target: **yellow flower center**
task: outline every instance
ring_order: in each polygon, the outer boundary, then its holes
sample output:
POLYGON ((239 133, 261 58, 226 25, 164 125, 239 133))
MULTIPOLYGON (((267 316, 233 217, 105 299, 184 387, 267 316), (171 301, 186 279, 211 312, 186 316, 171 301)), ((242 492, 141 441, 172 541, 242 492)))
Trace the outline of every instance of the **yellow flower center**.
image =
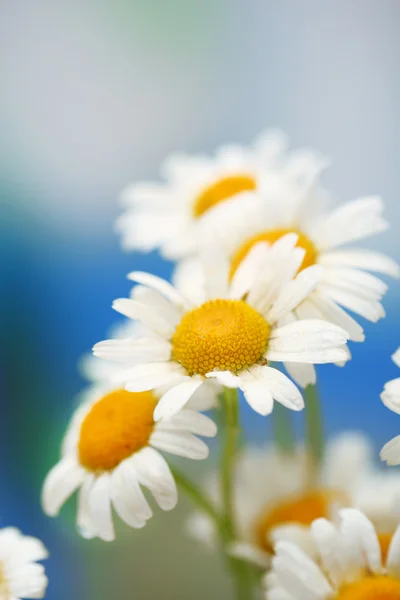
POLYGON ((343 586, 334 600, 400 600, 400 580, 389 576, 369 576, 352 583, 343 586))
POLYGON ((255 235, 246 240, 238 249, 234 254, 232 259, 231 266, 230 277, 232 278, 241 262, 245 259, 250 251, 257 243, 264 242, 272 244, 288 233, 296 233, 298 236, 297 247, 302 247, 305 251, 305 255, 299 270, 300 271, 316 263, 318 255, 316 248, 311 240, 301 232, 290 228, 281 228, 263 232, 255 235))
POLYGON ((308 526, 316 519, 323 517, 329 518, 332 504, 335 503, 345 504, 345 500, 343 492, 337 490, 325 489, 317 489, 308 491, 303 494, 294 496, 286 500, 281 500, 278 505, 268 508, 259 518, 256 524, 256 537, 259 546, 268 552, 272 552, 273 548, 271 543, 270 536, 272 529, 278 526, 288 524, 296 524, 308 526))
POLYGON ((122 389, 111 392, 95 403, 81 425, 78 448, 80 463, 90 471, 103 471, 112 470, 125 459, 142 448, 146 445, 153 430, 154 425, 153 414, 157 401, 151 392, 131 393, 122 389))
POLYGON ((202 192, 197 198, 193 207, 193 213, 196 219, 201 216, 211 208, 220 203, 223 202, 240 193, 248 191, 252 191, 256 189, 256 182, 253 176, 243 174, 232 176, 228 176, 215 182, 202 191, 202 192))
POLYGON ((205 375, 209 372, 214 370, 237 372, 252 365, 261 359, 267 347, 270 333, 270 326, 258 312, 244 301, 235 300, 217 299, 205 303, 201 306, 185 314, 177 328, 172 339, 173 357, 178 362, 191 374, 205 375))

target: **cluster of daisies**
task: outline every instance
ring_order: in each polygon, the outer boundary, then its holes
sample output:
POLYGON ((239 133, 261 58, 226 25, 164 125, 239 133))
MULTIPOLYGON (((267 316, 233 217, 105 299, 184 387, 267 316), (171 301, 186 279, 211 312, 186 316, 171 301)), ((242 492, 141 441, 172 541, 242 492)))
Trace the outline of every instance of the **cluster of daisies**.
MULTIPOLYGON (((347 245, 387 230, 381 198, 373 196, 359 198, 329 210, 329 196, 319 179, 328 162, 309 149, 289 150, 287 141, 281 133, 267 132, 248 147, 233 145, 222 147, 213 156, 174 154, 161 167, 162 182, 133 184, 124 191, 125 211, 116 224, 125 250, 159 251, 164 258, 176 261, 172 284, 150 273, 135 271, 127 276, 134 284, 128 298, 116 299, 112 307, 126 318, 106 340, 94 345, 94 355, 84 358, 84 371, 91 382, 67 429, 59 460, 47 476, 43 488, 43 508, 50 517, 58 514, 65 501, 77 491, 77 527, 83 537, 115 540, 113 510, 130 528, 144 528, 156 504, 164 511, 176 507, 181 476, 163 454, 201 461, 210 454, 205 440, 218 434, 212 416, 219 411, 224 398, 237 398, 237 391, 258 415, 271 415, 276 402, 294 412, 305 408, 303 390, 316 385, 316 364, 332 363, 342 367, 351 357, 348 341, 362 342, 365 337, 357 316, 375 323, 386 315, 381 301, 388 287, 375 273, 398 278, 400 270, 395 261, 377 252, 347 245)), ((191 513, 186 525, 188 533, 211 550, 222 547, 218 536, 223 532, 224 550, 234 565, 252 569, 268 600, 400 600, 399 475, 375 467, 370 442, 363 436, 349 432, 329 442, 319 463, 311 462, 308 444, 296 445, 284 452, 278 444, 232 452, 225 464, 231 467, 231 488, 222 486, 219 473, 212 473, 203 485, 206 510, 191 513), (231 494, 227 511, 227 489, 231 494)), ((381 397, 386 406, 400 414, 400 379, 387 383, 381 397)), ((383 448, 381 458, 390 464, 400 464, 400 435, 383 448)), ((223 438, 229 422, 218 426, 223 438)), ((399 351, 394 357, 400 367, 399 351)))

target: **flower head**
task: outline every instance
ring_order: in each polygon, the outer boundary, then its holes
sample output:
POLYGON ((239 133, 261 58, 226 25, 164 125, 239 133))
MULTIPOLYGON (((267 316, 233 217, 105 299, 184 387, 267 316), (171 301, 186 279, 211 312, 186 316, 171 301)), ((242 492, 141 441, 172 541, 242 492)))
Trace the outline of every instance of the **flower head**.
MULTIPOLYGON (((382 402, 390 409, 400 415, 400 378, 397 378, 390 381, 385 384, 384 389, 381 395, 382 402)), ((381 458, 390 465, 396 465, 400 464, 400 436, 397 436, 384 446, 381 452, 381 458)), ((392 357, 396 365, 400 367, 400 347, 392 357)))
POLYGON ((202 296, 195 305, 165 281, 145 273, 131 273, 129 277, 143 286, 138 299, 122 299, 115 301, 114 308, 129 317, 142 321, 153 333, 153 337, 144 339, 108 340, 94 346, 95 355, 114 361, 129 362, 132 356, 144 353, 143 364, 121 371, 119 379, 129 391, 141 392, 163 385, 170 386, 155 409, 155 418, 169 417, 177 413, 208 379, 229 387, 241 388, 249 404, 259 413, 265 415, 272 411, 274 399, 288 407, 299 411, 303 406, 303 399, 297 387, 282 373, 272 366, 271 362, 287 361, 294 363, 327 363, 348 359, 348 354, 345 346, 348 336, 342 328, 321 320, 289 321, 288 317, 293 309, 308 296, 317 283, 320 273, 318 265, 303 270, 293 279, 304 257, 304 250, 296 247, 297 235, 289 234, 270 247, 260 245, 246 258, 229 283, 229 265, 220 254, 213 249, 204 257, 206 280, 198 295, 202 296))
POLYGON ((301 598, 311 600, 398 600, 400 596, 400 528, 395 531, 388 547, 382 548, 378 535, 371 521, 359 510, 350 508, 340 511, 340 522, 338 526, 325 519, 317 519, 312 525, 312 534, 316 549, 316 557, 311 557, 293 542, 281 541, 276 544, 274 557, 272 561, 272 570, 265 578, 267 600, 279 598, 286 600, 297 600, 301 598))
MULTIPOLYGON (((249 448, 242 453, 237 465, 235 481, 234 501, 236 510, 237 538, 230 548, 234 555, 265 567, 269 565, 274 544, 281 539, 295 541, 310 554, 315 553, 310 527, 311 523, 318 518, 336 519, 340 507, 358 507, 373 521, 382 540, 385 536, 389 541, 397 525, 398 517, 396 508, 400 487, 399 475, 376 469, 374 464, 372 445, 366 437, 352 432, 347 432, 329 440, 324 458, 319 471, 317 481, 310 484, 309 469, 309 457, 303 446, 296 447, 293 453, 283 453, 272 447, 249 448), (378 488, 382 493, 376 494, 378 488)), ((193 513, 188 520, 187 527, 191 536, 209 546, 215 548, 217 541, 217 532, 211 520, 202 513, 193 513)), ((217 504, 221 504, 217 475, 213 472, 206 483, 208 492, 217 504)))
POLYGON ((49 473, 44 483, 42 499, 44 510, 50 516, 55 516, 69 496, 79 489, 77 524, 84 537, 98 537, 109 542, 115 538, 111 509, 112 505, 123 521, 134 528, 142 528, 152 515, 152 511, 141 487, 147 487, 162 510, 172 510, 177 502, 177 491, 175 481, 167 463, 159 450, 192 459, 205 459, 208 455, 208 446, 196 436, 214 436, 217 428, 208 417, 192 410, 185 410, 167 422, 154 422, 153 413, 158 401, 157 392, 150 391, 132 393, 122 389, 111 389, 109 385, 103 396, 86 400, 77 410, 73 416, 64 440, 61 459, 49 473))
POLYGON ((30 599, 44 597, 48 581, 43 566, 37 562, 48 558, 48 553, 42 542, 35 538, 22 535, 18 529, 7 527, 0 530, 0 598, 6 600, 18 600, 23 598, 30 599))
POLYGON ((122 193, 127 209, 117 222, 117 227, 122 234, 123 246, 127 249, 148 251, 159 247, 166 258, 180 258, 196 251, 202 222, 218 207, 227 205, 245 196, 251 196, 263 189, 273 190, 277 201, 282 197, 307 188, 326 162, 321 156, 304 149, 286 155, 287 140, 281 133, 268 132, 259 137, 250 148, 233 145, 220 148, 213 158, 201 155, 191 156, 183 154, 171 156, 161 167, 161 172, 166 181, 162 184, 146 183, 133 184, 122 193))
MULTIPOLYGON (((303 260, 299 266, 299 272, 313 265, 319 265, 321 269, 320 279, 312 292, 293 310, 292 318, 299 319, 309 318, 327 320, 345 329, 353 341, 364 341, 363 329, 353 317, 348 314, 347 309, 374 323, 386 315, 381 300, 387 289, 388 285, 367 271, 376 271, 397 278, 400 272, 398 265, 388 257, 373 251, 345 247, 351 243, 383 231, 389 226, 382 216, 383 204, 380 198, 371 196, 354 200, 330 212, 324 211, 324 191, 315 186, 302 191, 275 198, 273 187, 268 194, 265 189, 256 196, 242 198, 231 206, 220 206, 203 225, 203 236, 217 238, 224 249, 230 265, 230 279, 248 255, 259 244, 272 244, 291 233, 297 236, 297 247, 304 251, 303 260)), ((174 278, 175 285, 188 295, 204 278, 199 260, 195 257, 186 259, 178 265, 174 278)), ((315 373, 312 365, 298 373, 295 366, 288 364, 289 374, 302 386, 315 382, 315 373)))

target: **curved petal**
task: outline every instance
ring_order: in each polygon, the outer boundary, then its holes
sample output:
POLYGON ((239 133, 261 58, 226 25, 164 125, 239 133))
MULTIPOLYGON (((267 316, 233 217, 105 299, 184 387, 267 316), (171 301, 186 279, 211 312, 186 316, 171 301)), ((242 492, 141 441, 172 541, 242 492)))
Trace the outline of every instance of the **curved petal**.
POLYGON ((64 503, 76 490, 83 482, 85 475, 85 471, 77 462, 74 458, 67 457, 62 459, 59 463, 54 466, 48 474, 44 483, 42 494, 42 504, 44 512, 49 516, 56 516, 64 503))

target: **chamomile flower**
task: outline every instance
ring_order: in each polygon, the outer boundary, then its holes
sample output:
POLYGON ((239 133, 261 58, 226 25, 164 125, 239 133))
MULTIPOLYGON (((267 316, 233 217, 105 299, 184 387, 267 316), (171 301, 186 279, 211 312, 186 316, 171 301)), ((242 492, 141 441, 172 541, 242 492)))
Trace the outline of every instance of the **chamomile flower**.
POLYGON ((142 528, 152 516, 152 511, 141 487, 146 487, 162 510, 172 510, 177 502, 177 488, 169 466, 159 451, 197 460, 208 457, 208 446, 196 436, 210 437, 216 435, 216 426, 208 417, 192 410, 184 410, 167 422, 161 421, 155 423, 153 415, 158 399, 156 391, 132 393, 122 389, 111 389, 107 383, 103 396, 87 400, 75 411, 63 442, 61 459, 48 474, 43 487, 42 502, 44 510, 49 516, 56 516, 64 503, 75 491, 79 489, 77 520, 78 528, 83 536, 89 538, 98 537, 105 541, 111 541, 115 538, 112 514, 112 506, 123 521, 134 528, 142 528))
POLYGON ((23 535, 18 529, 7 527, 0 530, 0 599, 5 600, 34 599, 44 597, 48 581, 45 572, 43 565, 37 563, 48 557, 48 553, 42 542, 35 538, 23 535))
MULTIPOLYGON (((316 518, 335 519, 339 508, 346 506, 361 508, 378 529, 383 540, 385 535, 389 541, 400 519, 397 507, 400 497, 400 476, 374 468, 373 449, 368 439, 360 434, 348 432, 337 436, 328 442, 324 460, 321 466, 317 483, 310 484, 308 455, 303 446, 298 446, 293 453, 282 453, 272 446, 251 448, 244 451, 237 465, 235 481, 234 502, 236 509, 236 522, 237 538, 231 549, 232 554, 264 567, 268 566, 275 542, 279 539, 295 540, 310 554, 314 553, 313 542, 309 527, 316 518)), ((191 536, 213 549, 217 546, 218 535, 211 520, 202 513, 194 513, 188 519, 187 528, 191 536)), ((206 484, 206 489, 216 505, 220 504, 219 488, 216 474, 212 474, 206 484)))
POLYGON ((275 547, 275 555, 272 561, 272 570, 265 578, 266 591, 265 600, 398 600, 400 596, 400 527, 397 528, 387 549, 382 550, 379 537, 371 521, 361 512, 355 509, 350 508, 340 511, 341 522, 337 526, 325 519, 317 519, 311 526, 312 534, 317 551, 315 560, 294 543, 283 541, 278 542, 275 547))
MULTIPOLYGON (((203 224, 203 236, 217 238, 230 263, 230 278, 235 273, 243 260, 258 243, 271 244, 291 232, 297 233, 298 239, 297 245, 304 250, 304 257, 299 270, 318 264, 321 268, 321 277, 313 292, 293 310, 292 318, 302 319, 306 318, 323 319, 336 324, 348 331, 351 341, 364 341, 363 329, 356 320, 348 314, 348 310, 374 323, 386 315, 381 300, 387 289, 387 284, 367 271, 375 271, 395 277, 399 276, 399 267, 393 260, 374 251, 345 247, 350 243, 384 231, 388 226, 382 216, 383 204, 379 197, 364 197, 347 203, 331 212, 321 212, 321 207, 324 203, 324 192, 315 185, 304 193, 286 194, 280 198, 275 198, 273 192, 240 199, 235 205, 217 207, 207 222, 207 227, 203 224)), ((174 284, 184 292, 190 291, 204 279, 199 261, 195 257, 184 260, 178 267, 174 277, 174 284)), ((288 365, 288 371, 301 386, 316 382, 315 372, 312 366, 299 375, 294 365, 288 365)))
POLYGON ((270 361, 286 361, 300 363, 327 363, 348 359, 345 345, 348 337, 346 332, 339 327, 321 320, 304 320, 280 326, 285 317, 309 294, 318 282, 320 271, 318 265, 305 269, 293 279, 304 257, 304 250, 296 247, 297 235, 288 235, 269 248, 262 248, 262 276, 253 278, 254 267, 259 268, 258 247, 250 254, 228 284, 229 266, 218 253, 212 251, 205 258, 206 283, 202 300, 195 306, 167 282, 150 274, 138 272, 129 274, 129 278, 148 287, 147 294, 142 294, 141 300, 123 299, 115 301, 114 308, 129 317, 142 321, 154 334, 152 338, 103 341, 94 347, 95 355, 114 361, 129 362, 139 351, 145 354, 143 364, 121 371, 120 378, 128 391, 141 392, 167 384, 170 389, 163 395, 155 410, 155 419, 170 417, 183 408, 193 394, 210 378, 226 386, 241 389, 249 405, 263 416, 272 412, 274 399, 293 410, 302 410, 304 403, 301 393, 286 375, 270 365, 270 361))
POLYGON ((264 188, 274 191, 276 199, 307 188, 326 162, 323 158, 305 149, 287 153, 287 140, 281 133, 267 132, 259 137, 252 146, 247 148, 236 145, 225 146, 219 149, 213 157, 202 155, 189 156, 185 154, 173 155, 161 165, 161 174, 165 181, 161 183, 140 183, 132 185, 123 192, 123 200, 128 209, 117 221, 117 229, 122 233, 122 244, 125 249, 148 251, 159 248, 165 257, 175 259, 188 255, 197 249, 199 226, 216 206, 230 203, 240 197, 253 194, 264 188))
MULTIPOLYGON (((381 395, 382 402, 393 411, 400 414, 400 378, 393 379, 385 384, 384 389, 381 395)), ((394 438, 384 446, 381 452, 381 458, 390 465, 396 465, 400 464, 400 435, 394 438)), ((392 358, 396 365, 400 367, 400 347, 392 357, 392 358)))

